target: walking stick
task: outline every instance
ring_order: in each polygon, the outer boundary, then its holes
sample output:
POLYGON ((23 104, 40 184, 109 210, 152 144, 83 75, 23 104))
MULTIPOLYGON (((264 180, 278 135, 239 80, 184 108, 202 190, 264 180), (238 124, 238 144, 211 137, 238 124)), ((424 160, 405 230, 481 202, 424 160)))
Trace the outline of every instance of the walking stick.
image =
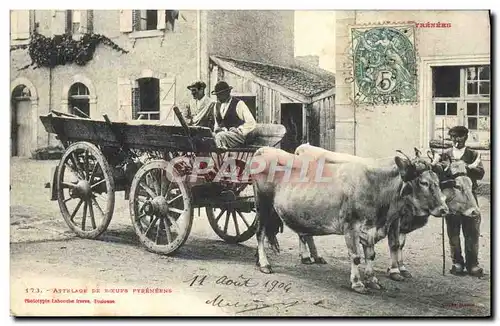
MULTIPOLYGON (((442 220, 442 234, 441 232, 442 238, 442 271, 443 277, 445 274, 445 249, 444 230, 444 221, 445 217, 443 215, 442 220)), ((441 158, 443 157, 444 151, 444 118, 442 121, 442 151, 441 158)))

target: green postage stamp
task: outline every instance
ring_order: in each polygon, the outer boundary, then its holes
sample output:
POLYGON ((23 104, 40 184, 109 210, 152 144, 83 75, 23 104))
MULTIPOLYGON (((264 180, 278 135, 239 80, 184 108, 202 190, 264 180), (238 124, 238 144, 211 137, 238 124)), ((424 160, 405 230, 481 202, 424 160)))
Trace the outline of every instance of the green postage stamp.
POLYGON ((355 27, 351 29, 354 77, 354 99, 357 104, 366 104, 377 105, 406 103, 417 102, 417 73, 414 26, 410 25, 403 26, 355 27))

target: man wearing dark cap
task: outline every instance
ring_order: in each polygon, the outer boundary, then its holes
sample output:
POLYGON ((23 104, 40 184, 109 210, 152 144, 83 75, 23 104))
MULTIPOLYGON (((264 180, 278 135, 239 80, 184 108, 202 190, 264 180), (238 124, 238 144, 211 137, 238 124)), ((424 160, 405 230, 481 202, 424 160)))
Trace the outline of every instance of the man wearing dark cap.
POLYGON ((245 142, 246 137, 256 126, 256 122, 250 110, 244 102, 231 96, 231 88, 225 81, 220 81, 215 86, 211 94, 216 95, 217 101, 214 108, 215 124, 214 130, 216 143, 218 147, 225 148, 232 148, 241 145, 245 142))
POLYGON ((213 130, 214 124, 213 108, 215 104, 215 101, 209 97, 205 95, 206 84, 201 81, 196 81, 187 87, 191 92, 193 98, 190 102, 186 107, 185 117, 189 125, 198 126, 202 126, 207 127, 213 130))
MULTIPOLYGON (((453 215, 446 216, 447 229, 453 265, 450 272, 455 275, 464 275, 466 271, 471 275, 479 277, 483 275, 483 269, 478 266, 478 256, 481 216, 475 219, 469 217, 453 215), (465 264, 463 258, 460 237, 460 229, 462 229, 465 241, 465 264)), ((467 165, 466 170, 468 175, 472 181, 472 190, 477 203, 477 181, 483 178, 485 171, 478 152, 465 146, 465 143, 468 137, 468 129, 463 126, 455 126, 449 130, 449 135, 454 145, 444 152, 454 160, 463 160, 467 165)))

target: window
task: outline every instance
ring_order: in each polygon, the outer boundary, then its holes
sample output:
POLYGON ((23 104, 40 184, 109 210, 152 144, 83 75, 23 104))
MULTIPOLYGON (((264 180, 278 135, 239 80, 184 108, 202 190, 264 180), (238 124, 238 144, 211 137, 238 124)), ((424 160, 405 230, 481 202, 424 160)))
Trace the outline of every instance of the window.
POLYGON ((11 40, 18 40, 20 41, 29 39, 31 28, 31 19, 30 10, 10 10, 10 28, 11 40))
POLYGON ((81 11, 79 10, 69 10, 68 12, 67 31, 73 34, 77 34, 80 33, 81 23, 81 11))
POLYGON ((69 91, 68 108, 70 113, 78 116, 86 118, 90 117, 90 107, 89 102, 90 96, 88 88, 84 84, 80 83, 76 83, 71 86, 69 91))
POLYGON ((433 78, 433 98, 434 128, 432 138, 436 140, 442 140, 443 136, 447 140, 449 128, 455 125, 465 125, 469 130, 469 137, 467 141, 469 145, 475 145, 488 146, 490 142, 490 66, 446 66, 444 67, 434 67, 432 72, 433 78))
POLYGON ((141 78, 137 80, 137 87, 132 89, 132 115, 133 119, 156 120, 160 120, 160 100, 159 96, 160 94, 159 79, 155 78, 141 78))
POLYGON ((155 37, 164 35, 164 30, 174 30, 175 21, 178 20, 179 16, 183 17, 178 10, 120 10, 120 32, 131 33, 129 37, 155 37))
POLYGON ((138 31, 155 30, 157 29, 158 21, 158 15, 157 10, 134 10, 133 25, 134 31, 138 31))
MULTIPOLYGON (((66 10, 64 13, 65 17, 64 28, 64 33, 71 34, 77 36, 81 34, 87 33, 91 33, 93 29, 93 10, 66 10)), ((59 24, 59 15, 56 11, 55 24, 59 24)), ((59 35, 60 30, 54 33, 59 35)))
POLYGON ((489 66, 484 66, 480 67, 468 67, 466 70, 466 78, 467 84, 466 91, 467 95, 472 95, 489 96, 490 92, 490 70, 489 66))

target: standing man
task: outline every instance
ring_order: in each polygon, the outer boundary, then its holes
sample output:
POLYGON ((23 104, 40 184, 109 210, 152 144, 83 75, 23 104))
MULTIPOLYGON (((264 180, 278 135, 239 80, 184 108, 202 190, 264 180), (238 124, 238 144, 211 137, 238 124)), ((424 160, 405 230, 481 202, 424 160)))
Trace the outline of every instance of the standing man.
POLYGON ((189 104, 186 107, 185 117, 187 121, 188 125, 197 126, 202 126, 210 128, 213 132, 214 124, 213 108, 215 104, 215 101, 209 97, 205 95, 206 84, 201 81, 196 81, 187 87, 190 91, 193 97, 189 104))
MULTIPOLYGON (((478 256, 481 216, 475 219, 463 216, 448 215, 446 218, 447 230, 450 246, 453 265, 450 271, 451 274, 458 275, 464 275, 466 269, 469 275, 479 277, 483 275, 483 269, 478 266, 478 256), (460 238, 460 232, 461 228, 463 233, 465 241, 465 264, 462 253, 460 238)), ((455 126, 449 130, 449 135, 454 145, 444 152, 454 160, 462 160, 467 164, 466 171, 473 183, 472 190, 477 203, 477 180, 482 179, 485 173, 480 157, 479 153, 465 146, 465 143, 468 137, 468 129, 463 126, 455 126)))
POLYGON ((214 110, 215 122, 214 132, 217 146, 223 148, 232 148, 244 144, 247 135, 256 128, 256 122, 250 110, 244 102, 231 96, 230 94, 232 88, 225 81, 220 81, 215 86, 211 94, 216 95, 217 99, 214 110))

